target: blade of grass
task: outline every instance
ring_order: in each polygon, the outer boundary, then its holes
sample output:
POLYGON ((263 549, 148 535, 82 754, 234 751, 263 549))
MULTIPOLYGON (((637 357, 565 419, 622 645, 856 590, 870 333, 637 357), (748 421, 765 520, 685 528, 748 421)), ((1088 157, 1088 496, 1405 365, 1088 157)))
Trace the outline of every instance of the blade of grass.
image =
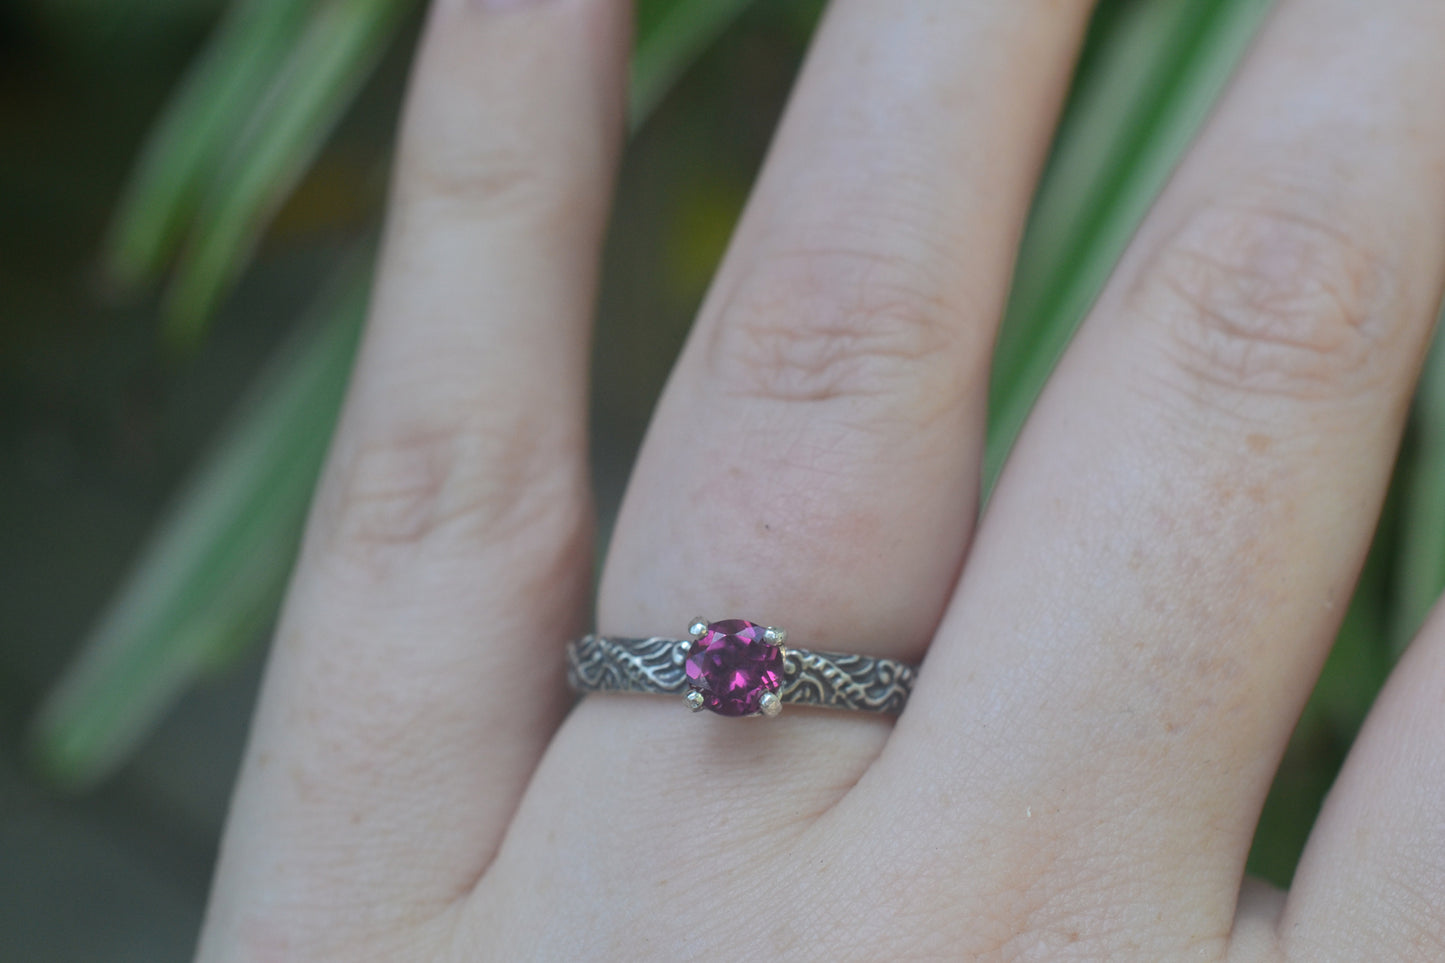
POLYGON ((178 87, 148 138, 123 194, 105 246, 104 267, 109 280, 125 289, 156 279, 175 252, 197 202, 244 123, 263 96, 301 28, 314 0, 239 0, 231 5, 207 46, 178 87))
POLYGON ((1412 446, 1400 469, 1405 473, 1402 512, 1391 616, 1391 648, 1397 656, 1418 632, 1445 585, 1445 335, 1437 334, 1423 373, 1415 401, 1412 446))
POLYGON ((41 766, 61 785, 89 785, 119 764, 180 691, 208 666, 234 650, 239 640, 252 640, 275 612, 300 536, 302 521, 342 396, 367 296, 367 273, 352 263, 272 362, 183 489, 114 598, 38 715, 33 735, 41 766))
POLYGON ((984 477, 990 490, 1028 413, 1076 327, 1097 296, 1132 235, 1213 104, 1269 8, 1271 0, 1218 0, 1210 3, 1132 3, 1106 8, 1093 31, 1030 217, 995 358, 984 477))
POLYGON ((166 334, 171 342, 184 347, 196 342, 219 297, 239 274, 269 220, 310 165, 344 111, 380 59, 402 16, 413 7, 412 0, 322 0, 220 175, 215 179, 201 204, 166 300, 166 334))
POLYGON ((754 0, 677 0, 668 4, 641 4, 638 14, 638 34, 630 72, 629 112, 631 125, 635 129, 643 123, 687 69, 754 0))
MULTIPOLYGON (((41 767, 63 786, 82 789, 121 765, 169 705, 200 674, 257 642, 279 606, 304 515, 331 434, 366 303, 364 271, 349 267, 243 403, 214 449, 195 471, 76 657, 50 694, 32 728, 32 744, 41 767)), ((645 64, 674 65, 700 53, 695 34, 654 28, 639 45, 645 64), (671 44, 687 47, 686 57, 667 49, 671 44)), ((653 72, 664 66, 646 66, 633 72, 632 84, 655 91, 633 115, 634 126, 645 118, 666 86, 653 72)))

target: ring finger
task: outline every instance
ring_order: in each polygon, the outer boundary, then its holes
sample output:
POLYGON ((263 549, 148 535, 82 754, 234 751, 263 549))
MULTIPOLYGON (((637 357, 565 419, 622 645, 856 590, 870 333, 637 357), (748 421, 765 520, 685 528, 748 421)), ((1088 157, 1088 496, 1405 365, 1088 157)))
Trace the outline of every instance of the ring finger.
MULTIPOLYGON (((1088 10, 1087 4, 834 1, 815 44, 758 186, 653 420, 619 518, 601 584, 598 623, 602 632, 642 636, 678 633, 698 614, 781 625, 800 646, 917 659, 929 641, 956 577, 976 515, 988 361, 1019 232, 1088 10)), ((597 859, 599 873, 625 850, 628 864, 672 862, 680 840, 655 828, 673 822, 685 797, 691 827, 708 822, 703 809, 757 788, 750 810, 770 835, 828 807, 855 781, 890 730, 876 717, 790 710, 768 725, 686 714, 678 700, 593 696, 575 711, 549 750, 497 865, 500 876, 525 880, 588 872, 576 859, 597 859), (704 770, 731 790, 709 801, 689 796, 698 760, 685 758, 700 743, 709 747, 704 770), (631 834, 614 825, 598 793, 626 794, 631 834), (560 831, 578 845, 552 842, 560 831)))

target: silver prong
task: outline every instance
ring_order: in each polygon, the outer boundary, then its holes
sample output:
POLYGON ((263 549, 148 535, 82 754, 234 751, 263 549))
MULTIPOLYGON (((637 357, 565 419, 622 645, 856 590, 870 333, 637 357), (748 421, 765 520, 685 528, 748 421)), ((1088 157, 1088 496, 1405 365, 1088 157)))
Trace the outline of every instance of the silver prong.
POLYGON ((772 645, 782 646, 785 643, 787 635, 786 630, 780 627, 769 626, 764 629, 764 641, 772 645))
POLYGON ((709 623, 705 618, 698 616, 691 621, 688 626, 688 632, 694 638, 700 638, 706 631, 709 623))
POLYGON ((781 700, 777 694, 772 692, 766 692, 761 697, 759 703, 759 707, 762 714, 770 718, 778 716, 782 710, 783 706, 781 700))
POLYGON ((674 665, 682 665, 690 652, 692 644, 692 640, 679 640, 672 652, 672 660, 674 665))
POLYGON ((705 698, 703 694, 696 690, 691 690, 685 694, 685 701, 689 708, 694 712, 700 711, 704 708, 705 698))

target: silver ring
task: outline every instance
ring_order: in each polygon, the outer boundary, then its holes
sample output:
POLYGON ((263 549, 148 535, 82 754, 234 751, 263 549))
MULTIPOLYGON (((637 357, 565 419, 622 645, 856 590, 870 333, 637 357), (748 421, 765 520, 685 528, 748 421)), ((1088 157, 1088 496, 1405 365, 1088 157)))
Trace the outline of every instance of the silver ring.
POLYGON ((699 617, 688 626, 690 638, 628 638, 588 635, 567 645, 569 685, 577 692, 626 692, 681 696, 692 711, 710 710, 724 716, 776 716, 786 704, 898 714, 905 708, 916 676, 916 666, 889 658, 825 652, 786 646, 786 631, 738 619, 710 622, 699 617))

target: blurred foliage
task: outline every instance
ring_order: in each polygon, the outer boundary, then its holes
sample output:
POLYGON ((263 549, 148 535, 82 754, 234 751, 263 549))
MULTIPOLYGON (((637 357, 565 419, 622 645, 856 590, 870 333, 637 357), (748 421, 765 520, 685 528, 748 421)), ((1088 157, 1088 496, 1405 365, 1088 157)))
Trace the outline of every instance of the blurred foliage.
MULTIPOLYGON (((34 741, 43 766, 62 786, 87 787, 123 763, 174 698, 197 678, 255 645, 273 619, 298 542, 302 519, 337 414, 367 297, 371 241, 366 240, 320 296, 197 466, 37 718, 34 741)), ((121 291, 166 284, 159 330, 172 351, 193 346, 286 200, 304 177, 392 40, 415 23, 419 0, 169 0, 197 19, 220 11, 220 20, 153 127, 118 206, 104 259, 107 278, 121 291)), ((1200 3, 1105 0, 1095 17, 1022 245, 994 371, 986 472, 991 487, 1039 389, 1269 9, 1269 0, 1206 0, 1200 3)), ((1355 598, 1266 805, 1250 868, 1278 883, 1287 882, 1315 811, 1400 645, 1416 629, 1445 580, 1445 349, 1432 354, 1382 524, 1355 598)), ((639 0, 630 100, 634 128, 650 115, 704 49, 746 11, 750 0, 639 0)), ((665 254, 683 288, 703 283, 742 201, 740 192, 708 188, 682 192, 681 236, 665 254)), ((95 38, 128 29, 130 9, 101 0, 39 0, 56 22, 84 21, 95 38)), ((800 37, 812 30, 821 0, 766 0, 758 7, 800 37)))
POLYGON ((1400 544, 1390 627, 1396 655, 1402 651, 1424 622, 1427 613, 1440 594, 1445 578, 1445 336, 1437 334, 1417 394, 1412 429, 1404 457, 1401 521, 1399 529, 1400 544))
POLYGON ((185 84, 150 145, 126 207, 121 211, 110 269, 122 283, 152 279, 179 245, 178 260, 166 304, 167 333, 182 346, 194 342, 227 286, 243 268, 262 231, 314 159, 343 112, 379 59, 411 0, 238 0, 192 77, 185 84), (183 222, 193 212, 184 241, 179 236, 183 222))
POLYGON ((257 381, 174 502, 71 667, 46 702, 37 721, 42 763, 55 782, 71 786, 88 785, 120 764, 182 690, 208 669, 227 662, 271 625, 299 544, 304 516, 338 411, 366 305, 367 271, 350 262, 257 381))
POLYGON ((235 3, 181 85, 149 138, 121 203, 106 257, 110 279, 127 288, 154 281, 174 255, 204 192, 222 189, 225 183, 218 170, 234 147, 243 148, 240 137, 286 58, 287 49, 305 21, 306 6, 292 0, 235 3))

